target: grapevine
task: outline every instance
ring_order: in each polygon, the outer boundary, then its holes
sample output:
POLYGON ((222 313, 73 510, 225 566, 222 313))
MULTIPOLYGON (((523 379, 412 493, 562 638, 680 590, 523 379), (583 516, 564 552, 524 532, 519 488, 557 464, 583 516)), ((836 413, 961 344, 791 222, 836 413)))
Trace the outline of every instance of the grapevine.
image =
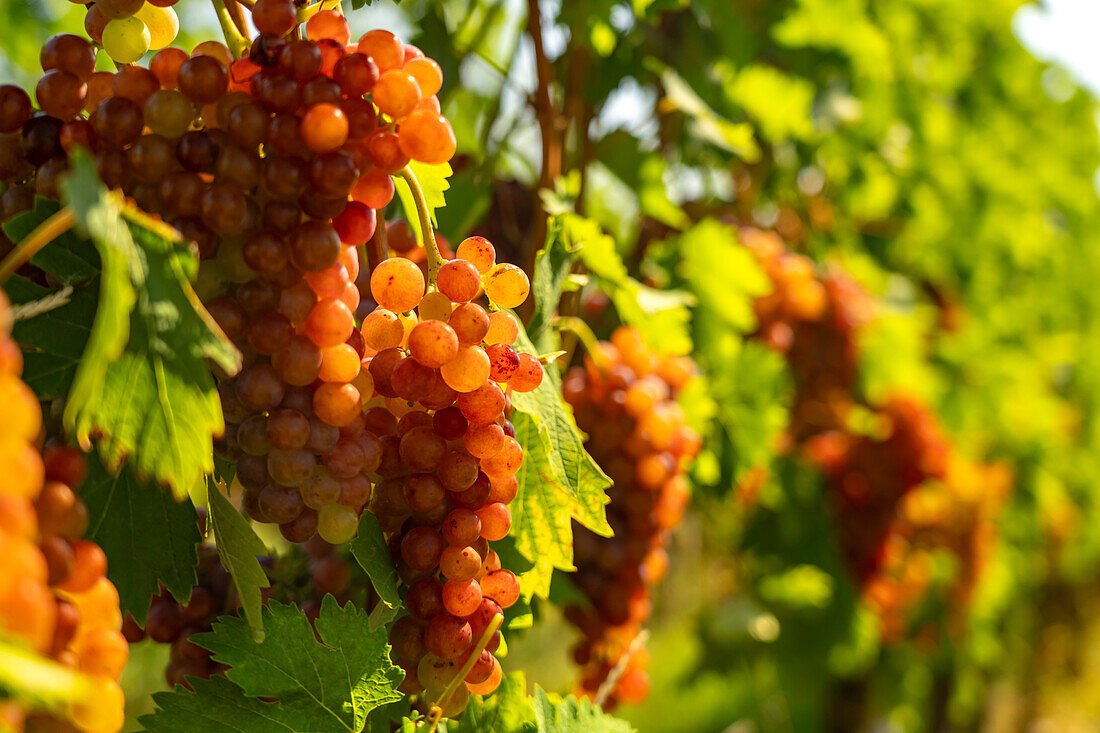
POLYGON ((95 0, 5 4, 0 55, 0 733, 333 731, 678 733, 684 730, 1078 730, 1094 720, 1096 601, 1100 374, 1095 106, 1066 4, 884 2, 444 3, 373 0, 95 0))

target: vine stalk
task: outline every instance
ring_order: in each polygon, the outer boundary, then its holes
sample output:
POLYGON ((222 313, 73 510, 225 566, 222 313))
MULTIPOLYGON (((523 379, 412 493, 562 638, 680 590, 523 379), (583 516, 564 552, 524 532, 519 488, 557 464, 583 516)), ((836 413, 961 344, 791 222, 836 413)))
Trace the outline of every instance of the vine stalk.
POLYGON ((429 284, 434 285, 440 268, 444 265, 445 261, 439 251, 434 235, 431 219, 422 190, 412 170, 407 165, 396 174, 403 178, 410 188, 415 203, 427 257, 429 284))
POLYGON ((0 263, 0 284, 6 281, 14 272, 48 244, 62 234, 72 228, 75 222, 75 217, 71 207, 65 207, 44 221, 22 240, 0 263))
POLYGON ((224 0, 229 15, 238 32, 243 36, 248 37, 248 26, 241 8, 240 0, 224 0))
POLYGON ((224 0, 211 0, 227 45, 235 60, 241 58, 248 53, 251 43, 238 29, 229 13, 224 0))

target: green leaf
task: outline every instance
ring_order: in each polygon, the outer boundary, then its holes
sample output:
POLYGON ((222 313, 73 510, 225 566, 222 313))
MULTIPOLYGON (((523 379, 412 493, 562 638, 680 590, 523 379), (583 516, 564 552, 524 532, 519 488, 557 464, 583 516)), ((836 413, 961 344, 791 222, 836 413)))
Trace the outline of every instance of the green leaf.
POLYGON ((730 226, 711 219, 706 219, 684 232, 677 241, 677 252, 680 258, 679 272, 699 301, 699 307, 739 332, 746 333, 755 328, 755 316, 753 310, 753 300, 771 291, 771 283, 750 251, 739 244, 735 230, 730 226))
POLYGON ((135 245, 129 231, 120 220, 121 205, 117 197, 110 195, 97 176, 94 162, 87 153, 79 152, 72 157, 72 169, 60 182, 62 195, 72 208, 78 225, 85 230, 95 244, 100 259, 101 275, 98 304, 90 336, 73 380, 65 407, 64 424, 69 433, 75 432, 80 443, 86 448, 90 446, 87 431, 76 428, 91 411, 91 407, 101 396, 108 369, 120 359, 130 337, 131 313, 138 298, 131 278, 137 256, 135 245))
POLYGON ((73 171, 61 185, 80 223, 89 230, 104 262, 103 284, 92 334, 74 380, 64 416, 66 426, 85 447, 95 433, 105 464, 113 470, 131 456, 138 473, 168 485, 181 498, 213 470, 210 440, 223 429, 220 404, 206 359, 211 359, 230 374, 238 370, 241 357, 203 308, 189 283, 198 268, 194 256, 182 245, 178 232, 142 214, 125 210, 95 177, 94 165, 82 154, 73 159, 73 171), (109 293, 116 287, 133 294, 132 281, 138 296, 133 310, 109 293))
MULTIPOLYGON (((71 229, 59 235, 31 258, 30 262, 51 275, 64 285, 76 285, 91 279, 100 272, 100 257, 94 244, 86 238, 71 229)), ((24 239, 43 222, 61 210, 61 205, 58 201, 38 197, 32 210, 20 214, 3 224, 3 230, 14 243, 24 239)))
POLYGON ((24 365, 23 379, 35 392, 41 401, 53 400, 67 394, 78 369, 90 335, 98 298, 99 278, 95 277, 83 284, 75 286, 67 285, 56 291, 47 289, 19 276, 13 276, 4 286, 12 303, 17 306, 12 335, 23 351, 24 365), (33 309, 34 315, 24 315, 18 305, 33 309))
POLYGON ((483 184, 476 168, 471 168, 452 176, 448 180, 447 198, 448 206, 435 210, 439 231, 453 242, 459 242, 484 218, 490 207, 492 189, 483 184))
MULTIPOLYGON (((449 178, 453 172, 449 163, 430 165, 414 161, 407 166, 413 173, 421 189, 433 227, 438 227, 435 211, 446 206, 445 192, 450 188, 449 178)), ((399 176, 394 176, 395 191, 400 200, 408 222, 419 243, 423 245, 424 239, 420 227, 419 217, 411 190, 405 180, 399 176)))
POLYGON ((267 554, 267 548, 254 531, 248 520, 233 506, 222 492, 221 488, 211 480, 206 484, 209 508, 209 520, 222 566, 228 571, 234 580, 244 613, 256 637, 262 640, 264 633, 261 612, 261 588, 269 587, 269 580, 256 558, 267 554))
POLYGON ((538 733, 632 733, 635 729, 627 722, 608 715, 586 698, 579 700, 571 695, 553 703, 543 689, 536 685, 534 697, 534 707, 538 725, 538 733))
POLYGON ((108 558, 108 576, 118 590, 121 610, 130 614, 143 626, 150 602, 160 582, 181 602, 186 602, 196 581, 195 567, 197 563, 196 544, 202 541, 194 508, 190 501, 177 502, 159 487, 138 481, 130 467, 124 467, 117 475, 111 476, 95 456, 89 456, 89 474, 79 490, 89 512, 89 524, 86 536, 101 546, 108 558))
POLYGON ((393 620, 402 607, 401 599, 398 590, 398 578, 397 571, 377 518, 368 510, 361 515, 357 537, 349 543, 352 555, 367 574, 380 600, 370 618, 372 630, 393 620))
POLYGON ((660 72, 661 81, 664 87, 665 97, 670 104, 688 116, 692 135, 737 155, 747 162, 752 163, 760 159, 760 151, 754 139, 751 125, 744 123, 735 123, 720 116, 704 102, 678 74, 670 68, 664 67, 660 72))
POLYGON ((526 680, 523 672, 517 672, 505 676, 497 690, 490 696, 483 698, 475 695, 471 696, 460 720, 447 722, 446 733, 480 733, 490 731, 494 733, 534 733, 537 729, 537 721, 531 700, 526 694, 526 680))
POLYGON ((213 652, 213 659, 230 666, 226 676, 249 697, 277 697, 281 702, 278 719, 301 731, 358 731, 363 728, 368 713, 381 705, 401 699, 402 695, 396 688, 404 676, 404 672, 390 661, 386 629, 370 629, 367 613, 349 602, 341 608, 333 596, 326 596, 315 626, 321 642, 317 641, 305 615, 295 606, 271 602, 264 608, 263 619, 267 637, 261 644, 253 641, 246 623, 241 618, 225 617, 215 624, 211 632, 192 637, 195 642, 213 652))
POLYGON ((534 305, 534 310, 527 325, 527 331, 532 343, 538 343, 547 325, 557 309, 564 283, 577 257, 578 248, 566 240, 561 217, 551 217, 548 221, 548 228, 545 246, 536 254, 532 284, 532 294, 534 305))
POLYGON ((808 81, 791 76, 769 66, 751 65, 735 72, 729 67, 728 62, 720 62, 719 71, 726 76, 725 90, 730 99, 743 108, 748 116, 755 120, 762 135, 773 143, 790 139, 803 140, 813 135, 814 129, 811 114, 815 91, 814 86, 808 81))
POLYGON ((153 700, 157 706, 156 712, 143 716, 139 721, 148 733, 192 733, 198 729, 208 733, 297 733, 297 729, 282 718, 282 705, 277 702, 265 702, 245 695, 238 686, 221 676, 215 676, 208 679, 187 677, 194 690, 192 694, 179 685, 174 692, 160 692, 153 695, 153 700))
POLYGON ((623 321, 639 330, 653 349, 670 354, 685 354, 691 352, 692 340, 689 332, 690 312, 688 307, 694 303, 694 297, 687 292, 672 290, 658 290, 641 284, 629 275, 611 237, 602 232, 593 221, 573 214, 562 214, 563 224, 571 241, 581 243, 580 258, 610 298, 623 321))
MULTIPOLYGON (((606 519, 605 507, 609 500, 605 491, 611 484, 611 480, 584 449, 584 439, 562 399, 560 378, 555 368, 548 367, 541 386, 531 392, 514 394, 512 421, 516 431, 516 439, 524 449, 524 461, 517 475, 519 490, 513 505, 513 524, 510 536, 514 537, 516 550, 534 564, 533 569, 520 577, 526 598, 533 594, 546 598, 553 569, 572 570, 572 518, 598 534, 610 537, 611 531, 606 519)), ((515 346, 520 351, 536 355, 536 349, 522 330, 515 346)))

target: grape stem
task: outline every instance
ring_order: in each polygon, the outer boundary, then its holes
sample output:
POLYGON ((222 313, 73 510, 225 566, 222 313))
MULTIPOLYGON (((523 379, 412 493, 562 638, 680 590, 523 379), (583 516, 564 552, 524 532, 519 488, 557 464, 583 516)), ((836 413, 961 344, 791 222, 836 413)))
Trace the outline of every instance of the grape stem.
POLYGON ((247 8, 251 11, 254 7, 254 0, 233 0, 238 4, 243 6, 247 8))
POLYGON ((48 244, 62 234, 71 229, 75 222, 75 217, 72 208, 67 206, 45 220, 21 241, 0 263, 0 284, 6 281, 14 272, 48 244))
POLYGON ((376 223, 375 232, 365 246, 365 257, 361 257, 367 264, 368 272, 372 274, 377 266, 388 257, 387 226, 382 209, 377 209, 376 214, 376 223))
POLYGON ((423 192, 412 170, 407 166, 396 173, 409 185, 416 207, 425 248, 426 248, 428 268, 428 278, 431 285, 435 284, 438 272, 445 262, 439 251, 432 228, 432 224, 423 192))
POLYGON ((224 0, 211 0, 227 45, 235 60, 241 58, 249 51, 251 43, 236 27, 226 7, 224 0))
POLYGON ((320 2, 316 2, 298 9, 298 19, 300 23, 307 21, 319 12, 332 9, 339 9, 339 0, 321 0, 320 2))
POLYGON ((599 347, 598 339, 589 325, 580 318, 575 316, 560 316, 553 319, 552 324, 560 331, 568 331, 575 335, 580 341, 593 362, 602 372, 608 368, 608 362, 603 352, 599 347))
MULTIPOLYGON (((243 36, 248 36, 248 27, 241 9, 241 5, 240 0, 224 0, 227 11, 237 31, 243 36)), ((250 10, 252 4, 250 2, 250 10)))
POLYGON ((618 661, 600 687, 594 700, 594 704, 602 708, 606 702, 620 678, 625 671, 630 659, 647 640, 649 635, 648 630, 643 629, 635 637, 628 648, 618 661))
POLYGON ((448 703, 452 695, 468 674, 486 647, 494 634, 503 623, 504 617, 498 612, 489 623, 471 652, 469 656, 457 674, 447 686, 437 700, 432 706, 428 715, 429 733, 434 733, 442 716, 443 709, 448 703))

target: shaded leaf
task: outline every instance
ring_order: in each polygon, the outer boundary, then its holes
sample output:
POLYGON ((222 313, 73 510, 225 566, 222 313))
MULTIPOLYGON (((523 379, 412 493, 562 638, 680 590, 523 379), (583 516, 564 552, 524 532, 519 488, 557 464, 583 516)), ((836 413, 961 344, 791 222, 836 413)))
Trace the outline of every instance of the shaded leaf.
POLYGON ((261 613, 261 588, 269 587, 269 580, 256 558, 267 554, 267 548, 254 531, 248 520, 233 506, 222 492, 221 488, 211 480, 208 484, 209 521, 222 566, 230 573, 238 592, 244 613, 256 636, 262 640, 264 634, 261 613))
POLYGON ((143 626, 152 596, 158 592, 158 583, 162 583, 179 600, 185 603, 196 581, 197 543, 202 541, 194 508, 190 501, 175 502, 169 493, 157 486, 138 481, 130 467, 124 467, 117 475, 111 476, 94 455, 89 457, 88 475, 79 492, 89 510, 89 522, 86 536, 101 546, 108 558, 108 577, 118 590, 121 610, 129 613, 143 626))
POLYGON ((397 588, 398 582, 397 570, 378 521, 374 514, 365 510, 360 518, 358 534, 349 544, 352 555, 367 574, 380 600, 370 619, 372 630, 394 619, 402 607, 401 598, 397 588))
POLYGON ((23 351, 24 363, 23 379, 43 402, 67 395, 75 376, 90 335, 98 298, 99 278, 95 277, 75 287, 67 286, 60 291, 52 291, 19 276, 13 276, 4 286, 12 303, 16 306, 38 302, 68 293, 64 303, 27 318, 21 318, 13 325, 12 336, 23 351))

